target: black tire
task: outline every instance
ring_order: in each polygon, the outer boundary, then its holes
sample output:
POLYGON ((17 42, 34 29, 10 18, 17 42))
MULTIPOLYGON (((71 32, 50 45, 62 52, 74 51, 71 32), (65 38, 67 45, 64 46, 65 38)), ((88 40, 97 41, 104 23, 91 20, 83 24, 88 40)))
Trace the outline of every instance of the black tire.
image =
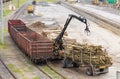
POLYGON ((78 64, 73 62, 73 67, 78 68, 80 66, 78 64))
POLYGON ((42 64, 47 64, 47 62, 48 61, 44 60, 43 59, 42 64))
POLYGON ((66 58, 63 62, 63 68, 67 68, 67 65, 66 58))
POLYGON ((108 67, 103 70, 106 71, 102 74, 108 73, 108 69, 109 71, 108 67))
POLYGON ((30 56, 30 60, 33 64, 33 60, 30 56))
POLYGON ((69 64, 72 64, 71 61, 72 63, 72 60, 68 58, 66 58, 63 62, 63 68, 67 68, 69 64))
POLYGON ((86 74, 89 76, 93 76, 93 72, 92 67, 90 67, 86 69, 86 74))

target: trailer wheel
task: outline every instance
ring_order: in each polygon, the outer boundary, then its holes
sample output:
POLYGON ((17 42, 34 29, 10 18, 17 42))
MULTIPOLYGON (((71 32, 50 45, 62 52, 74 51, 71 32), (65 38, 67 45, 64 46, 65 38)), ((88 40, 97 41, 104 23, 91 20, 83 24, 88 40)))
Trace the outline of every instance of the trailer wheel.
POLYGON ((73 67, 74 67, 78 68, 79 66, 77 63, 73 62, 73 67))
POLYGON ((63 68, 66 68, 67 66, 67 60, 66 58, 63 62, 63 68))
POLYGON ((90 67, 86 69, 86 74, 89 76, 93 76, 93 72, 92 67, 90 67))
POLYGON ((68 58, 66 58, 63 62, 63 68, 67 68, 68 66, 72 64, 72 60, 68 58))
POLYGON ((33 60, 34 59, 30 58, 30 61, 33 62, 33 60))
POLYGON ((107 73, 108 73, 108 67, 104 69, 104 74, 107 73))

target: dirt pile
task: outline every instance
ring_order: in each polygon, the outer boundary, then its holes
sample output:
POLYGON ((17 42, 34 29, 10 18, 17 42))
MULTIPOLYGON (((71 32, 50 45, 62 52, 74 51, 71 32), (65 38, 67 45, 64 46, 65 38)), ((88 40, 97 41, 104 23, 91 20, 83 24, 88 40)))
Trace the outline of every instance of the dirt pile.
POLYGON ((46 27, 45 24, 39 21, 34 23, 33 23, 28 27, 33 28, 45 28, 46 27))

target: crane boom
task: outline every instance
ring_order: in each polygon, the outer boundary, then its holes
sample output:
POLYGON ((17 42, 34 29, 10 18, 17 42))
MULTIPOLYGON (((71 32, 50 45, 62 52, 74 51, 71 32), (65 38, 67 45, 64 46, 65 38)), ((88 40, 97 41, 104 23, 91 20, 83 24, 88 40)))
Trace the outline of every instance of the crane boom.
POLYGON ((56 51, 64 49, 63 45, 61 44, 63 44, 63 40, 62 39, 65 32, 69 24, 73 17, 74 18, 75 18, 84 23, 85 23, 86 26, 85 31, 90 32, 90 31, 87 24, 87 19, 83 17, 79 16, 79 17, 75 15, 71 14, 69 14, 69 17, 67 19, 65 25, 64 23, 64 27, 61 32, 57 37, 55 40, 55 44, 56 48, 53 52, 58 52, 56 51))

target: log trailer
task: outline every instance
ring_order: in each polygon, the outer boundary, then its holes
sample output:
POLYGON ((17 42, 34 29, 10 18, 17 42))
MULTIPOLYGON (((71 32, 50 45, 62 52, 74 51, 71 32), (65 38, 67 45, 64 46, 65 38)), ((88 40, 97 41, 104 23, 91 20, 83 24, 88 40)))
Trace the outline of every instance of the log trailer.
MULTIPOLYGON (((84 67, 86 67, 86 74, 90 76, 97 75, 103 73, 107 73, 108 71, 108 67, 112 65, 111 64, 110 62, 102 64, 97 65, 99 64, 95 64, 100 62, 95 60, 98 60, 96 59, 102 60, 100 59, 99 58, 97 55, 98 58, 94 58, 94 60, 93 57, 95 57, 97 54, 95 54, 95 56, 93 54, 90 50, 89 52, 89 49, 85 50, 88 52, 86 52, 87 54, 87 58, 83 55, 86 53, 82 51, 86 49, 82 47, 85 47, 83 46, 79 46, 78 52, 76 54, 75 50, 76 52, 76 49, 71 48, 71 51, 70 52, 66 50, 68 49, 66 47, 63 43, 63 36, 69 24, 72 19, 73 18, 74 18, 82 22, 86 25, 85 31, 88 33, 90 32, 87 21, 88 20, 84 17, 78 16, 71 14, 70 14, 67 20, 66 21, 66 22, 63 29, 62 30, 60 34, 59 34, 55 40, 53 47, 54 45, 54 51, 53 49, 54 54, 60 56, 60 52, 59 54, 60 51, 64 51, 64 55, 62 55, 64 59, 63 62, 63 68, 72 67, 81 67, 79 66, 84 67), (84 61, 88 61, 87 63, 84 61), (67 54, 68 52, 70 53, 68 54, 67 54), (77 60, 75 59, 78 58, 77 60), (94 62, 96 63, 93 63, 94 62)), ((110 58, 108 57, 104 57, 104 59, 105 60, 111 61, 110 60, 110 58)), ((95 51, 94 53, 98 53, 97 52, 96 48, 94 51, 95 51)), ((101 49, 100 47, 100 50, 98 46, 98 48, 100 51, 101 49)), ((101 58, 102 55, 100 55, 101 58)), ((73 43, 72 45, 74 45, 73 43)), ((104 56, 104 54, 103 55, 104 56)))

